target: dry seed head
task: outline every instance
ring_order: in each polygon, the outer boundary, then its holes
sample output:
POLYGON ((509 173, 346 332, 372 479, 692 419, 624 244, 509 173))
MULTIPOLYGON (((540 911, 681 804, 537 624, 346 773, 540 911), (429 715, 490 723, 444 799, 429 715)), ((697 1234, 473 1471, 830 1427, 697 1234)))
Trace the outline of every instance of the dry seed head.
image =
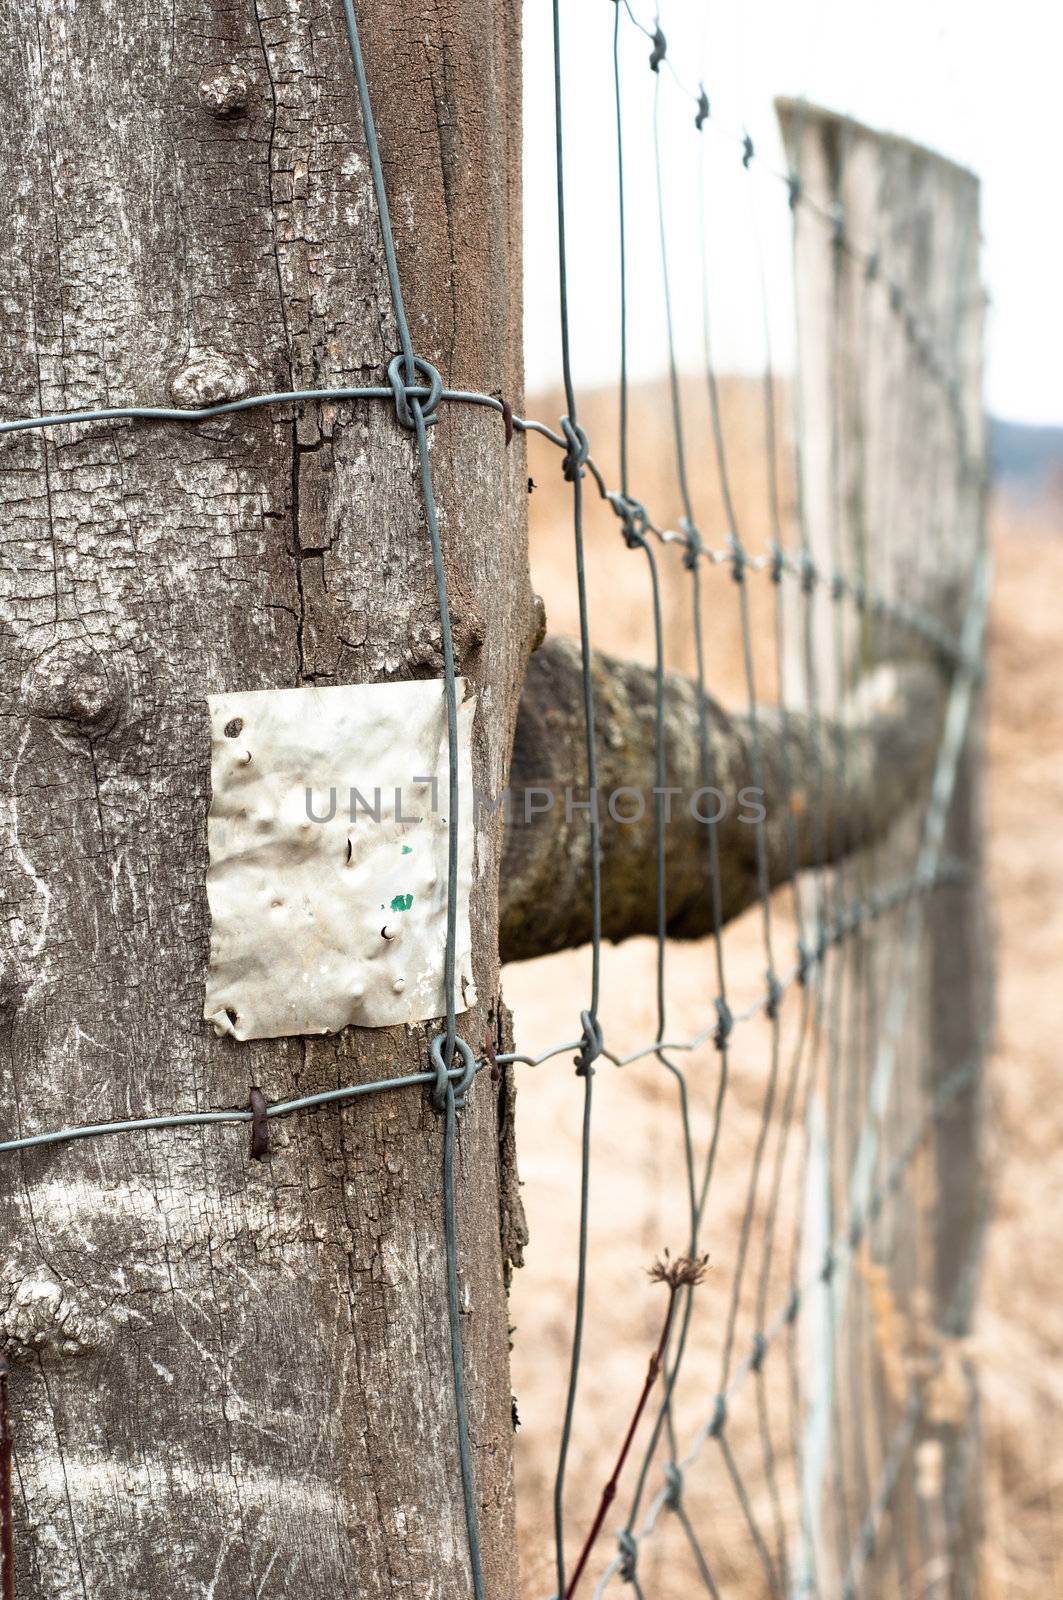
POLYGON ((665 1249, 660 1257, 648 1271, 652 1281, 666 1283, 671 1289, 676 1290, 682 1286, 695 1287, 703 1281, 709 1259, 708 1254, 693 1258, 682 1256, 672 1262, 669 1251, 665 1249))

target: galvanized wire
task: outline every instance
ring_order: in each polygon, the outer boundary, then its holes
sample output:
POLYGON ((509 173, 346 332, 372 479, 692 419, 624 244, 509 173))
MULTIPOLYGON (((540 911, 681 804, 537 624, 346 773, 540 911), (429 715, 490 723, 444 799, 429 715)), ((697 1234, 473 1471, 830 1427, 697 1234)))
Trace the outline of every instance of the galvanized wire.
MULTIPOLYGON (((816 815, 821 865, 838 857, 843 865, 831 875, 820 872, 806 897, 797 876, 795 832, 789 831, 798 960, 780 977, 773 949, 772 904, 762 836, 757 839, 757 867, 767 982, 762 996, 737 1018, 728 1008, 720 920, 716 920, 716 1021, 688 1039, 664 1038, 663 940, 657 938, 658 1035, 635 1050, 602 1052, 621 1067, 652 1056, 677 1072, 668 1055, 698 1048, 715 1035, 721 1054, 714 1119, 691 1237, 696 1248, 726 1100, 728 1052, 735 1024, 764 1014, 772 1025, 771 1055, 736 1251, 718 1391, 711 1415, 684 1456, 677 1451, 674 1400, 688 1332, 686 1321, 665 1380, 665 1395, 639 1470, 631 1511, 618 1534, 618 1553, 598 1581, 597 1595, 617 1576, 639 1593, 639 1551, 666 1508, 677 1515, 698 1577, 708 1594, 720 1592, 701 1535, 683 1505, 684 1475, 713 1440, 772 1593, 790 1593, 792 1532, 782 1502, 765 1380, 765 1360, 785 1332, 790 1350, 793 1455, 801 1465, 795 1332, 808 1297, 825 1291, 826 1316, 839 1335, 846 1325, 851 1372, 869 1361, 866 1307, 845 1325, 844 1290, 857 1250, 886 1200, 897 1195, 914 1160, 945 1110, 979 1081, 977 1060, 947 1079, 912 1137, 875 1183, 878 1142, 888 1110, 897 1042, 911 995, 926 898, 943 884, 964 877, 967 868, 943 855, 944 825, 981 669, 987 569, 985 548, 971 549, 972 579, 964 626, 957 637, 936 619, 912 621, 897 598, 877 593, 865 570, 846 572, 842 550, 832 533, 831 571, 822 573, 813 561, 797 462, 799 549, 786 549, 777 473, 776 404, 763 264, 752 220, 765 332, 764 405, 770 536, 766 553, 748 551, 734 510, 705 299, 704 337, 712 437, 726 522, 727 548, 707 550, 699 533, 688 478, 662 174, 659 120, 662 75, 667 71, 699 107, 695 127, 712 126, 704 86, 689 92, 671 64, 659 11, 652 29, 639 21, 627 0, 618 0, 613 31, 620 277, 620 493, 608 497, 632 546, 644 547, 646 532, 679 546, 692 577, 699 697, 705 699, 699 572, 701 565, 729 565, 737 590, 754 770, 758 770, 757 717, 760 701, 754 673, 747 574, 769 573, 774 583, 779 703, 785 724, 785 581, 795 576, 804 601, 804 671, 812 721, 823 733, 822 694, 844 697, 846 684, 819 685, 816 594, 828 594, 840 666, 844 607, 888 630, 918 632, 954 670, 947 711, 917 862, 890 891, 881 889, 881 862, 865 855, 863 836, 846 831, 829 841, 816 815), (631 485, 627 367, 628 269, 619 34, 625 14, 652 45, 647 64, 656 75, 652 129, 676 491, 684 513, 678 532, 652 526, 631 485), (810 1279, 792 1278, 790 1294, 773 1318, 768 1317, 772 1259, 787 1149, 793 1127, 806 1114, 822 1040, 828 1040, 828 1113, 835 1140, 858 1128, 857 1154, 842 1225, 810 1279), (755 1377, 764 1476, 771 1507, 771 1536, 764 1530, 727 1432, 732 1402, 750 1374, 755 1377), (752 1226, 766 1172, 767 1216, 756 1280, 756 1330, 750 1349, 736 1365, 732 1356, 747 1255, 753 1250, 752 1226), (784 1076, 778 1016, 792 985, 800 987, 801 1013, 796 1046, 784 1076), (636 1532, 640 1502, 661 1441, 666 1439, 665 1484, 636 1532), (892 948, 883 940, 885 994, 867 943, 880 917, 891 927, 902 913, 892 948), (877 1051, 877 1067, 866 1083, 858 1075, 864 1040, 877 1051), (852 1063, 843 1063, 840 1041, 846 1016, 854 1029, 852 1063), (782 1107, 773 1161, 767 1155, 775 1107, 782 1107), (828 969, 834 950, 846 957, 828 969)), ((782 173, 788 204, 830 227, 839 256, 887 288, 887 299, 914 362, 943 396, 961 479, 973 475, 954 377, 928 344, 915 309, 886 271, 880 252, 850 239, 843 217, 808 198, 798 173, 782 173)), ((871 1439, 857 1417, 854 1456, 847 1467, 839 1415, 828 1401, 842 1569, 853 1580, 845 1507, 847 1472, 873 1509, 883 1497, 871 1482, 871 1439)), ((802 1487, 803 1564, 797 1577, 800 1592, 820 1592, 802 1487)), ((693 1173, 685 1080, 677 1145, 690 1183, 693 1173)), ((757 155, 746 133, 736 140, 747 172, 757 155)), ((514 1052, 510 1059, 542 1063, 570 1043, 530 1056, 514 1052)), ((833 473, 838 517, 840 465, 835 443, 833 473)), ((710 892, 719 895, 719 861, 713 861, 710 892)), ((661 672, 660 632, 654 625, 656 674, 661 672)), ((834 391, 832 431, 845 397, 834 391)), ((654 566, 651 591, 658 606, 659 580, 654 566)), ((793 778, 784 772, 787 805, 793 778)), ((795 381, 800 436, 800 385, 795 381)))
MULTIPOLYGON (((933 615, 845 569, 843 550, 834 542, 829 572, 816 568, 797 461, 797 548, 787 548, 779 485, 775 382, 762 256, 754 228, 765 339, 763 383, 767 529, 755 544, 736 514, 710 327, 704 139, 697 146, 696 210, 701 222, 703 303, 702 350, 711 432, 704 444, 715 460, 725 517, 724 539, 714 548, 701 539, 689 476, 680 369, 680 335, 672 298, 660 123, 663 78, 696 107, 693 129, 730 140, 746 169, 782 181, 788 206, 831 229, 839 255, 881 289, 911 358, 943 401, 961 474, 973 471, 957 380, 877 246, 851 239, 844 217, 807 194, 800 172, 775 170, 762 161, 748 133, 720 126, 701 82, 694 90, 674 68, 659 14, 650 29, 625 0, 616 0, 612 40, 620 261, 618 489, 611 489, 577 417, 566 230, 561 3, 552 0, 561 348, 566 411, 558 427, 513 415, 499 397, 449 388, 414 348, 403 300, 382 167, 353 0, 343 1, 400 352, 384 384, 270 392, 199 409, 142 405, 91 408, 0 422, 0 434, 116 423, 195 425, 259 409, 334 402, 393 404, 398 425, 412 433, 435 577, 443 643, 449 766, 445 1029, 431 1044, 432 1069, 266 1105, 264 1116, 278 1118, 390 1090, 428 1087, 443 1119, 443 1219, 456 1443, 462 1483, 472 1595, 485 1600, 460 1329, 454 1160, 458 1111, 483 1064, 457 1033, 454 992, 459 818, 456 673, 428 435, 441 405, 491 408, 519 431, 539 434, 563 452, 562 470, 571 487, 582 671, 592 915, 591 984, 578 1035, 533 1056, 514 1050, 496 1059, 535 1065, 572 1053, 583 1081, 576 1295, 553 1499, 557 1596, 566 1596, 566 1470, 575 1429, 589 1292, 593 1077, 599 1060, 627 1069, 648 1057, 674 1078, 691 1256, 698 1251, 718 1163, 736 1028, 761 1016, 771 1025, 770 1057, 735 1253, 716 1392, 705 1419, 684 1451, 680 1444, 679 1388, 691 1334, 693 1294, 687 1290, 667 1351, 663 1395, 639 1464, 616 1555, 597 1581, 598 1596, 619 1576, 640 1596, 639 1553, 667 1509, 675 1515, 700 1584, 713 1597, 721 1592, 700 1531, 683 1503, 684 1477, 714 1445, 772 1593, 819 1592, 809 1514, 802 1488, 798 1551, 784 1511, 765 1383, 765 1362, 785 1336, 790 1366, 793 1455, 801 1467, 796 1332, 804 1307, 823 1291, 832 1329, 844 1319, 846 1293, 863 1240, 949 1108, 978 1084, 980 1062, 969 1062, 947 1078, 891 1160, 882 1156, 928 896, 967 870, 944 854, 945 827, 979 680, 989 568, 984 546, 977 550, 963 627, 956 637, 933 615), (689 581, 702 781, 713 787, 703 616, 703 574, 718 566, 729 571, 738 610, 754 784, 763 782, 748 583, 757 574, 772 583, 778 702, 785 730, 786 585, 798 588, 806 698, 821 741, 825 687, 817 678, 814 599, 829 594, 839 663, 844 614, 926 642, 953 672, 947 710, 914 868, 883 888, 857 837, 833 850, 816 809, 819 863, 853 854, 858 865, 799 882, 794 824, 787 824, 797 945, 793 965, 778 967, 763 820, 754 840, 766 986, 741 1012, 731 1009, 724 948, 720 847, 716 823, 705 828, 711 899, 707 1024, 690 1038, 668 1039, 665 816, 659 792, 655 797, 656 907, 655 1036, 634 1048, 607 1047, 601 1031, 601 850, 583 491, 587 476, 616 514, 626 546, 646 558, 654 640, 656 781, 663 792, 666 752, 661 562, 670 547, 682 558, 689 581), (654 518, 633 492, 628 369, 629 278, 620 31, 625 18, 652 45, 654 165, 676 491, 683 513, 678 530, 654 518), (772 1266, 788 1148, 812 1096, 815 1062, 828 1036, 827 1117, 836 1140, 856 1130, 844 1219, 813 1274, 798 1275, 799 1233, 791 1240, 789 1293, 769 1316, 772 1266), (771 1530, 763 1528, 728 1432, 733 1403, 751 1375, 755 1381, 761 1454, 771 1510, 771 1530), (699 1167, 691 1130, 689 1085, 674 1058, 714 1040, 718 1066, 707 1144, 699 1167), (866 1082, 844 1073, 839 1044, 847 988, 875 1057, 866 1082), (878 923, 894 932, 883 997, 865 975, 860 944, 878 923), (748 1271, 755 1272, 755 1330, 748 1349, 738 1343, 739 1308, 748 1271), (801 1005, 796 1045, 785 1061, 779 1019, 792 990, 801 1005), (768 1208, 757 1262, 754 1222, 766 1183, 768 1208), (640 1523, 640 1512, 657 1466, 665 1479, 640 1523)), ((870 1440, 861 1433, 856 1446, 865 1510, 852 1540, 840 1494, 839 1536, 845 1595, 855 1597, 922 1418, 925 1391, 914 1389, 873 1479, 870 1440)), ((26 1134, 0 1142, 0 1154, 22 1153, 93 1137, 255 1121, 249 1106, 106 1121, 26 1134)), ((804 430, 799 367, 793 383, 798 434, 804 430)), ((841 1435, 835 1432, 836 1488, 843 1471, 841 1435)), ((785 770, 783 799, 789 816, 794 774, 785 770)), ((833 428, 845 397, 833 394, 833 428)))

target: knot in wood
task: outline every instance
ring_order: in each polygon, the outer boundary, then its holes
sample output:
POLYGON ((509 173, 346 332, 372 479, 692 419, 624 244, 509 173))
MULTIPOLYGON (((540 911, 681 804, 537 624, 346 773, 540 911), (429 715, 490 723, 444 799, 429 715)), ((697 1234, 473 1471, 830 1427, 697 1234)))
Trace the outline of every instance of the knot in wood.
POLYGON ((90 734, 97 734, 111 728, 117 720, 125 698, 124 685, 119 674, 105 662, 98 652, 86 644, 78 643, 60 647, 58 652, 46 655, 36 664, 26 688, 26 707, 30 715, 53 721, 73 724, 78 730, 90 734))
POLYGON ((249 368, 240 358, 217 351, 206 351, 191 359, 173 374, 169 387, 172 398, 178 406, 193 408, 222 404, 242 398, 248 394, 252 386, 252 377, 249 368))
POLYGON ((247 109, 249 97, 249 86, 247 78, 242 69, 233 62, 208 72, 198 84, 198 96, 201 106, 215 117, 220 119, 236 117, 247 109))
POLYGON ((101 1341, 101 1330, 54 1276, 41 1269, 35 1273, 13 1280, 6 1270, 0 1291, 0 1344, 9 1360, 34 1357, 45 1351, 67 1357, 79 1355, 96 1347, 101 1341))

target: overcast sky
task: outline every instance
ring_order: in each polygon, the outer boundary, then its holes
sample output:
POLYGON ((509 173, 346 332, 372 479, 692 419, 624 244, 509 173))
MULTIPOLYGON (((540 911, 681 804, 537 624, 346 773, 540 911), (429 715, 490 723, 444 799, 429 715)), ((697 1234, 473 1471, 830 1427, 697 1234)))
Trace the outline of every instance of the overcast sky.
MULTIPOLYGON (((1063 144, 1060 107, 1063 70, 1063 9, 1049 0, 1013 0, 1006 8, 976 0, 895 0, 888 6, 863 0, 726 0, 661 0, 661 22, 676 70, 692 89, 703 79, 712 104, 712 132, 704 141, 711 295, 718 366, 757 371, 764 346, 756 237, 764 260, 776 359, 783 368, 791 342, 786 190, 763 170, 746 177, 733 136, 745 126, 771 166, 785 167, 771 103, 777 94, 806 98, 930 145, 979 173, 983 183, 984 278, 990 295, 987 402, 994 414, 1022 421, 1063 423, 1063 144)), ((617 345, 616 194, 612 58, 615 0, 568 0, 562 5, 571 294, 577 381, 587 384, 615 382, 617 345)), ((551 385, 558 377, 551 12, 549 0, 525 0, 526 361, 529 391, 551 385)), ((652 144, 654 75, 648 70, 648 41, 623 18, 621 27, 633 375, 643 378, 663 371, 665 349, 652 144)), ((701 350, 701 266, 697 212, 698 144, 690 106, 670 75, 662 74, 660 106, 670 261, 681 362, 695 370, 701 350)), ((653 0, 630 0, 636 17, 653 27, 653 0)))

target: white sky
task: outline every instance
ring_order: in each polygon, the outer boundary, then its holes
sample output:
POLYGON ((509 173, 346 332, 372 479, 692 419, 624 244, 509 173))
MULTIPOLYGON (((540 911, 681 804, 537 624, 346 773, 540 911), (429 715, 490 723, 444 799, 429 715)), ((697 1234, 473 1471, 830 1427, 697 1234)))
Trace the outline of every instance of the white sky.
MULTIPOLYGON (((1063 8, 1051 0, 1012 0, 1006 8, 983 0, 828 0, 661 1, 661 22, 675 68, 691 88, 704 78, 715 126, 704 137, 715 358, 719 368, 758 371, 763 361, 762 315, 750 213, 755 213, 766 265, 777 365, 785 367, 791 338, 788 221, 784 187, 762 171, 750 182, 728 133, 747 127, 757 147, 777 169, 785 166, 771 103, 777 94, 804 97, 931 146, 978 172, 983 182, 984 277, 990 295, 986 404, 997 415, 1023 421, 1063 423, 1063 137, 1063 8)), ((616 378, 618 299, 612 40, 615 0, 565 0, 562 9, 570 289, 577 384, 613 383, 616 378)), ((551 20, 550 0, 525 0, 525 215, 527 384, 530 391, 556 384, 559 378, 551 20)), ((665 348, 651 133, 653 84, 647 40, 621 18, 632 376, 647 377, 664 371, 665 348)), ((669 75, 661 74, 661 125, 664 142, 669 259, 681 364, 695 370, 700 358, 700 236, 696 211, 698 142, 690 105, 669 75)), ((653 26, 653 0, 630 0, 637 18, 653 26)))

